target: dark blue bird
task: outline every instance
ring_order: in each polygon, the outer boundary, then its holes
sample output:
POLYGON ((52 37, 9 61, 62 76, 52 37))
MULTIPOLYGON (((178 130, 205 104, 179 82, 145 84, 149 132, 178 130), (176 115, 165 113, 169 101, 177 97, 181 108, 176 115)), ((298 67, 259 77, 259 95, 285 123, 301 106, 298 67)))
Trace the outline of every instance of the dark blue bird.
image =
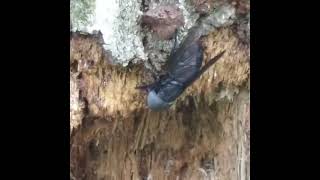
POLYGON ((200 41, 201 35, 200 31, 196 28, 192 28, 187 35, 178 48, 176 48, 176 39, 175 42, 175 47, 169 56, 166 73, 162 75, 153 83, 148 85, 137 87, 139 89, 147 90, 148 94, 147 101, 148 106, 151 110, 158 111, 164 110, 169 108, 178 97, 183 93, 185 89, 189 86, 196 80, 212 65, 219 59, 222 57, 225 52, 224 50, 212 59, 205 65, 201 68, 203 60, 203 48, 200 41))

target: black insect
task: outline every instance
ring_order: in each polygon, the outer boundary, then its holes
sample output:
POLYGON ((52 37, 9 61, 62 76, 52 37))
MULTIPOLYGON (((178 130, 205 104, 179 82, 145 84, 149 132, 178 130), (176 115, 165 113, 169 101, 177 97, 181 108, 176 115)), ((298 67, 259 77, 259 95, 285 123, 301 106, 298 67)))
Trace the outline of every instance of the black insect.
POLYGON ((158 111, 168 109, 179 96, 183 93, 185 89, 189 86, 196 80, 212 65, 219 59, 222 57, 225 51, 220 53, 212 59, 205 65, 201 69, 203 58, 203 48, 201 44, 201 35, 197 28, 192 28, 189 32, 186 37, 182 42, 179 48, 177 48, 177 43, 176 37, 174 48, 170 55, 168 60, 167 69, 166 73, 156 78, 155 82, 151 84, 137 87, 139 89, 146 90, 148 93, 147 102, 148 106, 151 110, 158 111))

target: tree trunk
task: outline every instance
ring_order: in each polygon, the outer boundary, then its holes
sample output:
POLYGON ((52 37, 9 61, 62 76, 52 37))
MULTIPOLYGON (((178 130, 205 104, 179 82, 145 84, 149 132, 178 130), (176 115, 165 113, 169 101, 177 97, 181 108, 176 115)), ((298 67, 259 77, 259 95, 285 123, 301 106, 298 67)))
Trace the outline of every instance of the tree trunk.
POLYGON ((72 33, 70 40, 70 101, 70 124, 71 128, 70 157, 70 179, 79 180, 134 180, 138 179, 159 180, 203 179, 208 180, 250 180, 250 115, 250 83, 249 46, 241 43, 238 36, 230 27, 220 29, 209 34, 204 41, 205 48, 204 63, 223 50, 227 50, 224 56, 215 64, 178 98, 177 102, 168 111, 160 112, 152 112, 146 106, 146 95, 135 89, 136 86, 151 80, 151 75, 142 63, 130 64, 126 67, 111 64, 110 57, 104 51, 99 37, 94 35, 77 33, 72 33))
MULTIPOLYGON (((97 6, 106 5, 118 5, 114 8, 107 7, 111 12, 104 14, 104 18, 95 27, 101 27, 104 40, 107 45, 103 46, 101 34, 84 34, 77 32, 71 33, 70 42, 70 124, 71 128, 70 157, 70 178, 76 180, 185 180, 250 180, 250 50, 250 22, 242 21, 243 17, 249 17, 249 0, 226 1, 198 0, 112 0, 95 0, 97 6), (149 59, 158 71, 161 67, 171 47, 170 40, 162 41, 156 40, 149 30, 137 24, 140 13, 165 4, 176 2, 184 9, 183 13, 186 23, 179 36, 184 36, 187 29, 193 26, 200 14, 214 13, 206 19, 203 28, 210 32, 203 41, 204 49, 204 64, 221 51, 226 50, 225 55, 180 96, 169 110, 162 112, 152 112, 146 106, 146 95, 135 89, 136 86, 152 81, 150 70, 146 69, 149 59), (232 25, 224 26, 233 13, 232 9, 223 11, 212 11, 213 7, 223 3, 232 4, 236 9, 236 19, 232 25), (111 48, 113 56, 105 51, 103 47, 111 48), (121 63, 130 65, 122 67, 121 63), (112 24, 102 24, 108 21, 112 24)), ((95 11, 90 5, 95 3, 91 0, 72 1, 71 12, 72 27, 79 26, 79 22, 87 22, 91 18, 85 12, 95 11), (84 7, 84 10, 77 7, 84 7), (76 22, 79 17, 80 21, 76 22)), ((174 25, 162 21, 163 16, 157 16, 162 24, 153 23, 158 31, 164 33, 165 37, 169 37, 174 25)))

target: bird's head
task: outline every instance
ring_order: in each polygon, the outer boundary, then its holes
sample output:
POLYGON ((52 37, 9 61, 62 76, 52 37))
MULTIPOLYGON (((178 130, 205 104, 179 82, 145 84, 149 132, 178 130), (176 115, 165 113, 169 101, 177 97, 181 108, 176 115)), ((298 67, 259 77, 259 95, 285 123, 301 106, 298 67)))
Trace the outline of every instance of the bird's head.
POLYGON ((168 109, 171 105, 171 104, 164 101, 160 98, 154 90, 152 90, 148 92, 147 103, 148 106, 151 110, 156 111, 160 111, 168 109))

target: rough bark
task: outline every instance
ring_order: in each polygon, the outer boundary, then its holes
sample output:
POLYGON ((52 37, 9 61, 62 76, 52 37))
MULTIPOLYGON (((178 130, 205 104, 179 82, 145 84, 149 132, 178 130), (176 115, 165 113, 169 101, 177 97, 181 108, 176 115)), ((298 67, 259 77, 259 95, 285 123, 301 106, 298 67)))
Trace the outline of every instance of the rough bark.
POLYGON ((71 128, 70 157, 70 178, 91 180, 140 179, 161 180, 194 179, 245 180, 249 179, 250 163, 250 135, 250 121, 249 78, 250 74, 249 55, 249 47, 240 41, 237 34, 229 28, 222 28, 207 37, 204 43, 205 49, 205 62, 223 50, 227 50, 226 54, 214 65, 181 96, 170 110, 163 112, 153 112, 147 109, 145 102, 145 95, 135 89, 135 86, 151 80, 150 74, 143 64, 132 64, 126 67, 111 65, 98 38, 92 35, 82 35, 78 33, 73 33, 70 39, 70 68, 71 99, 70 124, 71 128))

